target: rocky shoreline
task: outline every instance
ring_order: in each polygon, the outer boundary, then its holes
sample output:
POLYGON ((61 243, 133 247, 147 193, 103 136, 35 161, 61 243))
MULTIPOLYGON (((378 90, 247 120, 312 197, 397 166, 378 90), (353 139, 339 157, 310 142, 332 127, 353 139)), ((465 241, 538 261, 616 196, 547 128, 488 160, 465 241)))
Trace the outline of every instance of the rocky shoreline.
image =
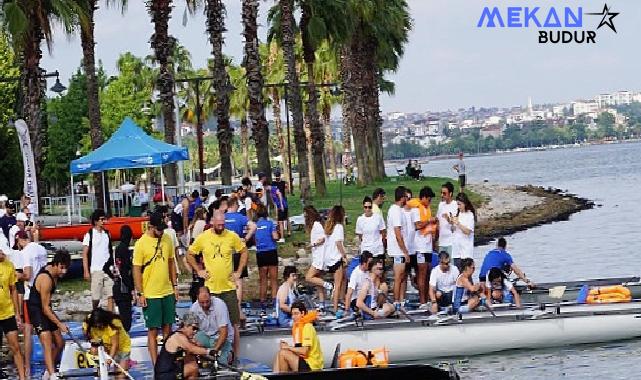
POLYGON ((494 239, 545 224, 568 220, 572 214, 595 207, 594 202, 563 190, 550 187, 546 188, 532 185, 522 186, 504 187, 496 192, 489 194, 483 191, 481 186, 473 186, 472 188, 491 199, 479 211, 480 220, 475 230, 475 245, 485 245, 494 239), (487 208, 492 207, 494 195, 502 199, 506 196, 514 195, 517 199, 525 195, 531 199, 527 202, 522 203, 517 200, 513 200, 500 212, 488 212, 487 208))

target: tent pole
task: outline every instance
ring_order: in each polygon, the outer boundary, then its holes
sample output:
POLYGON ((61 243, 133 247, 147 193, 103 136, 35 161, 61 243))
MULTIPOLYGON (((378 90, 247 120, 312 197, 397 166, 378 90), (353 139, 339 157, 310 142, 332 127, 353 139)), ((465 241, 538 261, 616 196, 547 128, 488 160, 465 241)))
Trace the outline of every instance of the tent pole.
POLYGON ((68 223, 71 224, 72 222, 72 215, 74 215, 75 204, 74 191, 74 185, 73 174, 70 174, 71 194, 71 206, 70 210, 68 207, 68 223))
POLYGON ((109 211, 109 206, 107 205, 106 196, 106 192, 107 190, 105 184, 105 179, 104 170, 102 173, 102 179, 103 197, 103 205, 105 213, 108 215, 110 214, 109 211))
POLYGON ((164 176, 163 172, 162 165, 159 166, 161 178, 161 190, 162 204, 165 205, 165 193, 164 180, 164 176))

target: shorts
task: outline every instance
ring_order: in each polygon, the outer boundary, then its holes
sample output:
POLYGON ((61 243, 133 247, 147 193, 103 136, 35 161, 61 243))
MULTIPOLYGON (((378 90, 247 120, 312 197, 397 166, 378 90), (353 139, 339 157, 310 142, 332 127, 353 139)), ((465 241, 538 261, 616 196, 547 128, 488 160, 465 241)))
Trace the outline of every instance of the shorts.
POLYGON ((58 326, 52 321, 44 315, 42 309, 29 306, 28 310, 31 321, 31 323, 35 330, 37 335, 39 335, 43 332, 53 332, 58 330, 58 326))
MULTIPOLYGON (((194 338, 197 343, 201 346, 205 348, 212 349, 215 345, 218 338, 209 336, 205 333, 203 331, 199 331, 194 338)), ((218 351, 219 361, 225 364, 227 363, 231 353, 232 349, 232 344, 228 338, 218 351)))
POLYGON ((147 307, 143 307, 143 314, 145 321, 145 326, 148 328, 160 328, 165 325, 171 325, 175 323, 176 315, 176 300, 174 294, 170 294, 160 298, 146 299, 147 307))
POLYGON ((17 322, 15 316, 12 316, 8 318, 3 320, 0 320, 0 331, 6 335, 14 331, 18 332, 17 322))
POLYGON ((278 209, 277 210, 277 221, 288 221, 288 209, 287 207, 282 210, 278 209))
MULTIPOLYGON (((240 258, 241 254, 239 253, 234 253, 233 256, 233 265, 234 271, 237 271, 238 267, 240 263, 240 258)), ((248 276, 248 274, 247 265, 246 265, 241 274, 241 277, 239 278, 247 278, 248 276)))
POLYGON ((451 292, 441 292, 441 298, 437 300, 438 306, 441 307, 447 307, 452 305, 452 299, 453 293, 451 292))
POLYGON ((229 313, 229 317, 231 324, 237 326, 240 322, 240 313, 236 291, 237 290, 231 290, 218 293, 213 293, 211 294, 221 299, 226 305, 229 313))
MULTIPOLYGON (((19 295, 24 295, 25 293, 25 288, 24 281, 20 280, 15 283, 16 289, 19 295)), ((16 272, 22 274, 24 270, 20 269, 16 269, 16 272)))
POLYGON ((312 261, 311 266, 315 268, 317 270, 321 271, 325 270, 323 262, 323 252, 318 253, 320 254, 312 254, 312 261))
POLYGON ((278 266, 278 257, 277 250, 271 250, 269 251, 257 252, 256 256, 257 262, 257 267, 274 266, 278 266))
POLYGON ((23 309, 23 323, 26 324, 31 324, 30 318, 29 317, 28 304, 28 300, 24 300, 23 303, 22 307, 23 309))
POLYGON ((459 174, 459 183, 461 187, 465 187, 466 185, 466 176, 465 174, 461 174, 460 176, 459 174))
POLYGON ((119 352, 113 357, 114 361, 118 362, 129 361, 130 359, 130 352, 119 352))
POLYGON ((301 357, 299 357, 298 370, 298 372, 311 372, 311 368, 306 361, 306 360, 301 357))
POLYGON ((93 301, 98 301, 105 298, 113 297, 113 280, 102 271, 95 271, 91 273, 91 296, 93 301))
POLYGON ((326 268, 326 272, 329 273, 334 273, 343 266, 343 260, 341 259, 334 263, 335 264, 330 265, 326 268))

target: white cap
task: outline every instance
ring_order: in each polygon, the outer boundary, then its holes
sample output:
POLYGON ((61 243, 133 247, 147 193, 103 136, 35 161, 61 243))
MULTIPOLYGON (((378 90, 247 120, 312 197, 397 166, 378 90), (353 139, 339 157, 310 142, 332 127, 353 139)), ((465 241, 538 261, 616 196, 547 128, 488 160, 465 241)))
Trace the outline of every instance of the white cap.
POLYGON ((1 195, 0 196, 0 202, 4 202, 8 201, 8 197, 4 194, 3 194, 1 195))
POLYGON ((16 220, 19 221, 25 222, 29 221, 29 219, 25 213, 21 212, 20 212, 16 214, 16 220))

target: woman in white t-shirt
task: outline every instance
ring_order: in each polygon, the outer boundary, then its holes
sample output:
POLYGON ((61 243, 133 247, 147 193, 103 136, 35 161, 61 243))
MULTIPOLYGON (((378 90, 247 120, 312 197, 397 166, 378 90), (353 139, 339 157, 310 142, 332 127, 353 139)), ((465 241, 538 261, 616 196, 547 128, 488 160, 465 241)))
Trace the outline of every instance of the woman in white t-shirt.
POLYGON ((323 280, 322 275, 326 269, 324 263, 324 246, 326 238, 321 216, 313 206, 306 206, 303 211, 305 220, 305 230, 310 236, 310 245, 312 258, 311 265, 306 274, 305 280, 319 288, 318 296, 322 306, 325 299, 325 290, 330 291, 333 289, 333 285, 323 280))
POLYGON ((476 216, 474 207, 465 193, 459 193, 456 198, 458 209, 456 216, 452 218, 452 224, 455 228, 453 235, 453 250, 452 254, 454 263, 459 268, 461 260, 465 258, 473 258, 474 232, 476 216))
POLYGON ((375 257, 384 256, 384 248, 383 241, 386 237, 386 228, 385 223, 381 215, 373 213, 373 204, 372 199, 368 196, 366 196, 363 201, 364 214, 358 217, 356 224, 355 232, 360 241, 360 252, 369 251, 375 257))
POLYGON ((346 261, 346 252, 343 244, 344 238, 344 226, 345 212, 342 206, 336 205, 329 212, 324 228, 325 228, 326 242, 325 241, 324 263, 327 273, 334 273, 334 282, 333 303, 334 311, 337 312, 339 299, 344 296, 345 291, 344 288, 345 283, 344 278, 344 265, 346 261))

